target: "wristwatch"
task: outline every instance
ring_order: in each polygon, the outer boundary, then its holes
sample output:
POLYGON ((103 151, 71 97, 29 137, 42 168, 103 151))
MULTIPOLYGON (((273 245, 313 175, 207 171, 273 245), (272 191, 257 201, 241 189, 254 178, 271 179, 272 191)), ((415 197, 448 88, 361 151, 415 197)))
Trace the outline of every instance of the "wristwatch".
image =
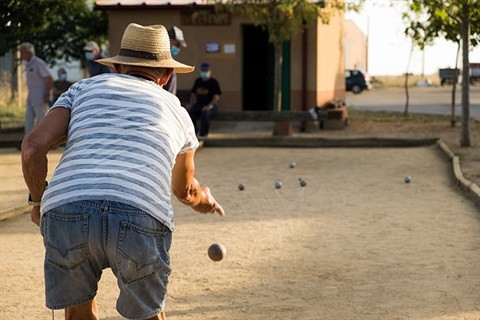
POLYGON ((28 204, 31 206, 36 207, 40 207, 41 203, 41 201, 32 201, 31 196, 30 192, 29 194, 28 192, 28 204))
MULTIPOLYGON (((40 201, 32 201, 31 194, 29 191, 28 196, 28 204, 31 206, 36 207, 40 207, 41 203, 41 199, 40 201)), ((48 185, 48 183, 46 180, 45 182, 45 187, 49 186, 48 185)))

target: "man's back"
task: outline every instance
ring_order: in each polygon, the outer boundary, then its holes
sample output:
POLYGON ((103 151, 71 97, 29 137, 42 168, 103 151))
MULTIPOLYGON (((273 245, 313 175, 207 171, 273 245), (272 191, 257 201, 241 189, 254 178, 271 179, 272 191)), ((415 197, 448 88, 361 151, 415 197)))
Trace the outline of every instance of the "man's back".
POLYGON ((43 211, 63 204, 64 193, 76 192, 74 196, 68 197, 68 201, 73 201, 107 199, 130 204, 152 213, 167 226, 173 229, 173 215, 170 201, 171 195, 171 172, 178 153, 195 148, 198 144, 187 112, 180 105, 178 99, 151 81, 127 75, 108 74, 82 80, 73 85, 66 95, 62 96, 52 108, 64 106, 71 110, 71 116, 65 153, 45 194, 43 211))

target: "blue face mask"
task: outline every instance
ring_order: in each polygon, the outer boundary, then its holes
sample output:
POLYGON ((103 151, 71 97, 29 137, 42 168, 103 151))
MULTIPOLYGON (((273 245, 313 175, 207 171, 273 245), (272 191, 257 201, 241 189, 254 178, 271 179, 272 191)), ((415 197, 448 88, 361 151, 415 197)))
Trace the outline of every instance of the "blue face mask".
POLYGON ((85 58, 90 61, 92 61, 93 60, 95 56, 94 56, 93 52, 85 52, 85 58))
POLYGON ((204 72, 201 72, 201 77, 204 79, 208 79, 210 75, 210 72, 208 71, 204 72))
POLYGON ((180 49, 174 46, 172 46, 171 49, 171 55, 174 56, 178 55, 178 54, 180 51, 180 49))
POLYGON ((67 74, 66 73, 62 73, 61 75, 60 73, 60 79, 62 80, 66 80, 67 78, 67 74))

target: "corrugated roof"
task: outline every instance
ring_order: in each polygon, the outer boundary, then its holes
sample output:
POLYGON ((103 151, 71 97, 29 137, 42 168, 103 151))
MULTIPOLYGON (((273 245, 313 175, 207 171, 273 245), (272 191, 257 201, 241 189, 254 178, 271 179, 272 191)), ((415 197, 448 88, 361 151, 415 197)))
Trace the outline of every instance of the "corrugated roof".
POLYGON ((182 6, 194 4, 200 5, 214 4, 214 1, 210 0, 98 0, 94 3, 96 7, 114 6, 126 6, 124 7, 133 6, 163 6, 170 5, 177 6, 175 5, 182 6))

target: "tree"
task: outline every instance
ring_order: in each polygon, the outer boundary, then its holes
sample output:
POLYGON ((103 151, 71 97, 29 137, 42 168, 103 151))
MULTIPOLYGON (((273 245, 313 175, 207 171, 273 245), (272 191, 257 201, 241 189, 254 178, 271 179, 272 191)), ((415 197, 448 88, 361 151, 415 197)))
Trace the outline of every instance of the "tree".
POLYGON ((107 13, 102 11, 94 11, 89 5, 90 1, 86 0, 5 0, 0 3, 0 32, 2 36, 0 42, 0 57, 11 50, 15 51, 20 42, 30 42, 35 45, 36 53, 47 61, 51 65, 55 65, 56 59, 63 59, 67 61, 83 58, 83 47, 87 41, 94 40, 100 43, 106 43, 108 28, 108 20, 107 13))
POLYGON ((442 36, 446 39, 462 45, 462 125, 460 142, 463 147, 471 146, 469 127, 469 72, 470 68, 469 57, 469 50, 470 46, 474 47, 478 45, 480 41, 480 0, 408 0, 408 5, 407 10, 404 14, 404 18, 409 24, 405 31, 422 49, 437 37, 442 36), (424 18, 421 21, 418 17, 424 18))
POLYGON ((339 10, 345 10, 348 6, 356 10, 359 5, 347 5, 341 0, 321 0, 317 1, 299 0, 227 0, 225 3, 217 2, 217 12, 226 10, 231 13, 243 16, 251 20, 256 26, 260 26, 268 31, 269 41, 274 47, 274 95, 273 100, 274 110, 280 112, 282 109, 281 103, 282 89, 281 90, 282 76, 281 71, 282 69, 283 43, 290 40, 299 32, 306 29, 315 23, 320 19, 324 23, 328 23, 332 15, 339 10))

